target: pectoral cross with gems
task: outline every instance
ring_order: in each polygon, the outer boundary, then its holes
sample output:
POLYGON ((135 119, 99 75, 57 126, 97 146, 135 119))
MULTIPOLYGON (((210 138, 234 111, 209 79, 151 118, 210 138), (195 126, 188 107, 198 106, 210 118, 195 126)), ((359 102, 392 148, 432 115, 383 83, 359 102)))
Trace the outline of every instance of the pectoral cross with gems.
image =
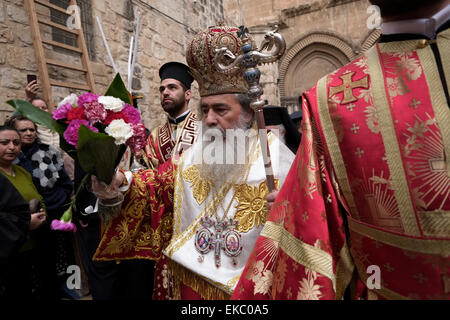
POLYGON ((368 77, 367 75, 359 80, 355 81, 352 81, 352 77, 356 72, 348 72, 340 76, 343 82, 340 86, 330 87, 329 92, 330 97, 338 93, 343 92, 343 100, 338 104, 345 104, 359 100, 353 95, 353 89, 359 88, 363 88, 368 89, 368 77))
POLYGON ((202 227, 196 232, 195 239, 195 246, 201 255, 198 260, 201 264, 204 260, 204 254, 207 254, 210 250, 214 249, 215 264, 218 269, 221 265, 221 255, 220 251, 223 250, 227 256, 232 257, 232 262, 235 267, 237 264, 236 257, 242 252, 242 244, 241 236, 235 229, 239 222, 230 218, 224 221, 215 221, 209 217, 203 217, 201 220, 202 227), (215 233, 211 232, 210 228, 215 228, 215 233))

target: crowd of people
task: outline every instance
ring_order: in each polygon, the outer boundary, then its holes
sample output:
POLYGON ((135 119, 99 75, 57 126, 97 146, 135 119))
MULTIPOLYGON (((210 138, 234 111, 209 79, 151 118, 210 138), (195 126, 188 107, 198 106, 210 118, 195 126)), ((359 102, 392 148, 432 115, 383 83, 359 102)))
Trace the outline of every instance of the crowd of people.
MULTIPOLYGON (((67 267, 75 263, 75 259, 71 234, 51 230, 49 222, 55 219, 59 219, 70 201, 73 193, 73 182, 65 168, 62 153, 59 147, 59 139, 54 139, 57 143, 48 144, 41 142, 48 138, 46 130, 42 139, 37 125, 25 117, 19 114, 14 114, 1 128, 1 163, 0 172, 17 190, 29 204, 29 208, 31 215, 28 219, 17 220, 12 216, 4 216, 10 219, 9 223, 13 224, 17 223, 16 228, 9 230, 9 241, 4 243, 8 248, 8 254, 2 262, 1 283, 0 296, 19 298, 25 296, 36 299, 50 299, 73 298, 78 297, 77 293, 68 289, 66 285, 67 273, 67 267), (26 230, 24 223, 29 223, 29 230, 26 230)), ((35 107, 48 110, 46 102, 40 98, 34 97, 29 100, 35 107)), ((5 203, 9 203, 14 200, 4 198, 5 203)), ((26 89, 27 95, 31 94, 28 85, 26 89)), ((15 194, 2 194, 3 197, 15 194)))
MULTIPOLYGON (((75 236, 69 233, 50 229, 50 221, 59 219, 68 206, 84 174, 78 162, 66 154, 60 147, 59 135, 46 127, 33 122, 16 111, 0 128, 0 139, 2 147, 0 173, 13 185, 26 201, 31 212, 31 218, 27 219, 24 214, 19 220, 9 222, 18 224, 7 232, 12 238, 2 261, 1 296, 7 298, 16 298, 27 293, 31 299, 79 299, 82 292, 89 292, 94 299, 152 299, 153 293, 155 262, 136 259, 118 262, 114 261, 93 261, 93 256, 99 243, 101 226, 101 220, 97 214, 86 213, 86 208, 96 206, 97 198, 86 188, 82 189, 75 206, 74 220, 78 227, 75 236), (85 275, 88 279, 88 291, 72 290, 67 287, 67 267, 82 262, 85 275)), ((177 145, 178 155, 195 143, 195 139, 188 144, 180 139, 193 122, 199 121, 198 116, 188 108, 191 93, 190 88, 193 79, 186 65, 176 62, 170 62, 163 65, 160 70, 161 84, 161 103, 164 110, 168 115, 168 122, 149 133, 149 143, 141 154, 135 155, 141 167, 154 168, 165 162, 173 156, 172 148, 177 145), (159 145, 159 138, 165 126, 169 127, 172 146, 166 150, 159 145)), ((300 142, 301 132, 295 128, 295 119, 290 119, 286 109, 276 106, 267 106, 264 110, 268 128, 273 128, 284 142, 287 137, 289 149, 294 153, 300 142)), ((35 107, 47 112, 49 109, 46 101, 38 96, 39 86, 35 79, 25 86, 26 99, 35 107)), ((14 192, 4 194, 5 205, 11 203, 18 195, 14 192)), ((2 211, 7 212, 6 206, 2 211)))
MULTIPOLYGON (((232 45, 239 52, 251 36, 238 28, 220 25, 194 35, 186 50, 186 63, 168 62, 159 68, 161 105, 168 118, 162 125, 149 131, 145 149, 122 161, 110 185, 101 184, 96 177, 81 189, 74 208, 75 234, 51 230, 48 222, 61 217, 85 175, 79 163, 61 150, 57 134, 16 113, 0 129, 0 181, 2 188, 0 199, 0 298, 77 299, 80 292, 67 287, 67 267, 81 262, 93 299, 406 299, 448 299, 450 293, 449 252, 450 168, 449 94, 450 2, 446 0, 424 2, 370 0, 380 7, 383 20, 381 40, 376 45, 347 65, 322 78, 299 98, 303 110, 290 115, 280 106, 263 107, 267 131, 265 138, 271 155, 269 166, 264 156, 261 135, 242 72, 222 73, 215 68, 209 53, 220 51, 216 44, 232 45), (198 110, 189 105, 193 80, 198 84, 200 96, 198 110), (370 282, 368 271, 375 265, 382 273, 381 280, 370 282), (238 143, 227 134, 229 130, 243 134, 238 143), (121 214, 107 216, 111 209, 121 214), (275 189, 268 182, 272 178, 275 189)), ((36 95, 40 86, 34 81, 26 85, 26 98, 37 108, 48 111, 47 103, 36 95)))

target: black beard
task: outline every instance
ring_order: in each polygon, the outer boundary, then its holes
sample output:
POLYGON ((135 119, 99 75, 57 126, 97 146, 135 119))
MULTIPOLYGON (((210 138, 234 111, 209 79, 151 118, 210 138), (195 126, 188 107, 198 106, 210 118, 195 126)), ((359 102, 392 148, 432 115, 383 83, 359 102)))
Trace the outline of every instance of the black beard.
POLYGON ((178 114, 180 113, 180 112, 183 108, 185 104, 185 101, 173 101, 171 102, 162 104, 162 108, 165 109, 163 110, 173 117, 178 114))

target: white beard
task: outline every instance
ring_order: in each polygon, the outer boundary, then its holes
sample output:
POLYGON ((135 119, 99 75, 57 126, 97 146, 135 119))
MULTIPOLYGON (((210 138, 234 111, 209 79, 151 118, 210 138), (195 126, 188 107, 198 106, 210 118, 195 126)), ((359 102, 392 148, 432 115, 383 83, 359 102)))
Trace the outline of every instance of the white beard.
POLYGON ((214 189, 227 182, 232 182, 236 183, 239 179, 244 178, 245 172, 249 159, 249 144, 248 129, 249 123, 240 119, 234 129, 225 130, 217 128, 208 128, 203 123, 202 130, 202 135, 199 143, 203 157, 203 161, 197 165, 200 175, 204 179, 210 181, 211 185, 214 189))

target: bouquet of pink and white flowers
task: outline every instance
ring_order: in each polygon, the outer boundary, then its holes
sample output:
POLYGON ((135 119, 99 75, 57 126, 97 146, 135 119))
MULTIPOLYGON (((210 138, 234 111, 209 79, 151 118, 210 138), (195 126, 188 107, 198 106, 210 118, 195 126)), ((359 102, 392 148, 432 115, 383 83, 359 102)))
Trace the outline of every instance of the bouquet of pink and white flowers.
POLYGON ((137 152, 145 146, 146 138, 145 127, 142 122, 139 111, 134 107, 118 98, 111 96, 101 96, 90 93, 85 93, 78 97, 73 94, 65 98, 54 112, 52 116, 54 120, 62 121, 68 124, 63 134, 65 141, 76 148, 82 148, 84 144, 79 145, 80 126, 83 126, 93 132, 101 132, 113 138, 115 145, 122 145, 129 146, 133 152, 137 152))
MULTIPOLYGON (((110 184, 115 174, 118 165, 128 146, 134 154, 145 147, 146 141, 146 130, 138 110, 131 105, 132 101, 119 75, 117 75, 104 96, 87 92, 79 96, 71 94, 58 104, 58 108, 51 114, 34 107, 28 102, 20 100, 9 100, 9 104, 32 121, 48 127, 60 134, 60 147, 72 157, 77 159, 81 167, 87 174, 77 193, 90 175, 95 175, 98 179, 106 184, 110 184)), ((52 225, 54 229, 66 231, 76 231, 75 225, 71 226, 72 208, 75 201, 76 195, 69 208, 59 220, 53 221, 52 225)))

